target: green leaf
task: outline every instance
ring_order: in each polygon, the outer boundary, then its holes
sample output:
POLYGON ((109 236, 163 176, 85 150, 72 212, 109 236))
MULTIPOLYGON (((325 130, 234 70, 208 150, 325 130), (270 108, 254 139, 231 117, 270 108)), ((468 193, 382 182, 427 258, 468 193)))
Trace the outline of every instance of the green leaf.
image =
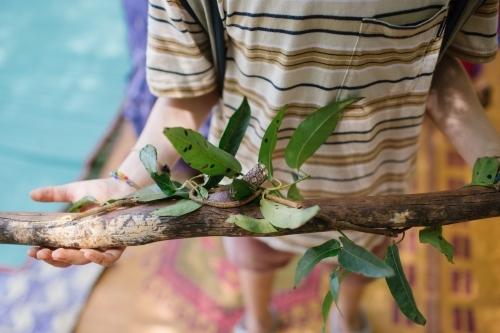
POLYGON ((192 168, 196 169, 205 174, 212 176, 222 175, 231 178, 239 176, 242 169, 241 165, 235 157, 210 143, 199 133, 188 129, 177 127, 175 128, 165 128, 164 133, 171 142, 177 151, 182 157, 192 168))
POLYGON ((167 206, 151 212, 152 215, 159 216, 181 216, 187 214, 196 210, 202 206, 202 204, 187 199, 183 199, 172 205, 167 206))
POLYGON ((363 98, 355 98, 344 101, 331 103, 309 115, 303 122, 301 122, 293 134, 285 149, 285 159, 287 164, 290 168, 299 170, 303 163, 314 154, 333 132, 338 123, 342 117, 344 108, 353 103, 358 101, 363 98))
POLYGON ((140 159, 146 169, 148 173, 157 185, 158 185, 162 192, 169 196, 173 195, 175 192, 175 188, 174 188, 170 179, 170 175, 167 173, 158 174, 157 169, 157 151, 155 147, 149 144, 142 148, 139 154, 140 159))
POLYGON ((324 298, 323 304, 322 307, 322 319, 323 317, 322 332, 324 333, 329 313, 333 302, 333 298, 330 292, 331 291, 328 291, 324 298))
POLYGON ((309 248, 299 260, 297 266, 295 273, 294 288, 297 286, 301 279, 307 276, 320 261, 326 258, 336 256, 340 251, 340 244, 336 239, 331 239, 320 245, 315 247, 309 248))
MULTIPOLYGON (((339 273, 340 267, 339 267, 333 271, 330 276, 330 292, 332 296, 333 299, 338 309, 339 286, 340 287, 339 273)), ((339 311, 340 313, 340 308, 339 311)))
POLYGON ((292 200, 304 200, 304 199, 297 187, 296 184, 294 184, 290 186, 287 193, 287 199, 292 200))
MULTIPOLYGON (((292 200, 304 200, 303 196, 301 195, 299 190, 296 184, 294 184, 290 186, 287 193, 287 199, 292 200)), ((292 172, 291 174, 292 174, 293 181, 296 182, 299 178, 300 177, 296 174, 292 172)))
POLYGON ((70 206, 67 211, 70 213, 78 212, 82 207, 88 204, 93 203, 98 203, 98 202, 94 197, 90 196, 85 196, 70 206))
POLYGON ((399 255, 398 245, 394 244, 387 248, 385 259, 385 262, 394 270, 395 274, 391 277, 386 277, 386 281, 392 295, 402 313, 413 322, 420 325, 426 325, 426 320, 417 307, 412 290, 407 280, 403 270, 399 255))
POLYGON ((267 220, 263 219, 255 219, 251 217, 243 215, 238 214, 236 215, 232 215, 225 221, 228 223, 234 223, 238 226, 246 230, 256 233, 262 234, 278 232, 278 230, 271 224, 267 220))
POLYGON ((260 201, 260 210, 265 219, 271 222, 275 226, 281 228, 287 228, 294 229, 300 227, 316 215, 320 209, 319 206, 315 206, 305 209, 298 209, 290 207, 262 198, 260 201))
MULTIPOLYGON (((235 156, 244 137, 251 118, 251 112, 246 96, 239 107, 230 118, 226 127, 220 139, 218 147, 232 155, 235 156)), ((219 184, 223 177, 224 176, 210 176, 204 187, 208 189, 212 188, 219 184)))
POLYGON ((234 192, 233 196, 235 200, 239 201, 244 199, 253 194, 256 190, 253 185, 246 181, 242 179, 234 179, 231 185, 234 191, 234 192))
POLYGON ((208 199, 209 195, 209 194, 206 188, 202 187, 199 187, 198 189, 200 194, 204 199, 208 199))
POLYGON ((473 168, 473 172, 471 185, 494 185, 495 178, 498 172, 498 168, 499 164, 497 158, 491 157, 484 157, 482 158, 478 158, 475 163, 473 168))
POLYGON ((148 202, 156 201, 176 196, 187 198, 189 197, 189 191, 187 188, 179 189, 177 188, 182 186, 180 183, 172 181, 172 185, 174 186, 175 191, 170 195, 164 194, 157 184, 152 185, 141 189, 126 196, 126 198, 133 198, 139 202, 145 203, 148 202))
POLYGON ((344 237, 341 236, 340 239, 342 243, 343 247, 339 255, 338 261, 341 266, 353 272, 365 275, 365 276, 377 278, 393 276, 394 272, 393 269, 371 252, 362 247, 355 244, 344 237))
POLYGON ((419 231, 419 238, 421 243, 428 243, 437 249, 444 254, 449 262, 453 263, 454 247, 442 236, 442 226, 428 226, 419 231))
POLYGON ((284 106, 273 119, 267 128, 264 134, 259 151, 258 159, 259 163, 265 165, 268 173, 268 180, 271 180, 273 178, 273 174, 272 155, 275 149, 276 144, 278 135, 278 130, 281 124, 286 110, 286 106, 284 106))

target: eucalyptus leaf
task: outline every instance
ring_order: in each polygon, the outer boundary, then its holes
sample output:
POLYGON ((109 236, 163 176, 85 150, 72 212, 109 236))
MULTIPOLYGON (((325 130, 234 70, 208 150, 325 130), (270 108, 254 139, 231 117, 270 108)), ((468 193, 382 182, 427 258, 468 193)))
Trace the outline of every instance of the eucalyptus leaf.
MULTIPOLYGON (((304 197, 301 195, 299 190, 296 184, 294 184, 290 186, 287 193, 287 199, 292 200, 304 200, 304 197)), ((299 178, 299 176, 295 173, 292 172, 291 175, 292 173, 293 182, 296 182, 299 178)))
POLYGON ((198 132, 179 127, 174 128, 165 128, 164 133, 171 142, 177 151, 188 164, 193 168, 207 175, 214 176, 220 175, 232 178, 240 175, 242 169, 241 165, 235 157, 210 143, 198 132))
POLYGON ((234 192, 233 195, 234 199, 238 201, 242 200, 253 194, 256 190, 253 185, 246 181, 242 179, 234 179, 232 183, 232 187, 234 192))
POLYGON ((322 332, 324 333, 325 331, 325 329, 332 303, 333 303, 333 298, 331 294, 330 290, 326 293, 322 306, 322 319, 323 317, 322 332))
MULTIPOLYGON (((239 107, 230 118, 226 127, 220 139, 218 147, 219 148, 227 152, 233 156, 235 156, 244 137, 251 118, 251 111, 246 96, 239 107)), ((223 176, 210 176, 204 187, 210 189, 218 185, 223 178, 223 176)))
POLYGON ((116 202, 119 201, 126 199, 125 197, 123 198, 116 198, 110 199, 103 203, 102 206, 108 205, 116 202))
POLYGON ((285 149, 285 159, 287 164, 290 168, 299 170, 303 163, 317 151, 333 132, 341 118, 345 107, 363 98, 354 98, 344 101, 331 103, 319 109, 310 115, 298 125, 285 149))
POLYGON ((304 209, 298 209, 290 207, 262 198, 260 201, 260 210, 265 219, 275 226, 281 228, 287 228, 294 229, 300 227, 316 215, 320 209, 319 206, 315 206, 304 209))
POLYGON ((157 151, 155 147, 149 144, 142 148, 139 154, 140 159, 146 169, 148 173, 154 181, 159 187, 163 193, 169 196, 173 195, 175 193, 175 189, 170 179, 170 175, 167 173, 158 174, 157 169, 157 151))
POLYGON ((365 276, 377 278, 393 276, 394 272, 393 269, 371 252, 362 247, 355 244, 344 237, 340 236, 340 240, 342 243, 343 247, 339 254, 338 262, 341 266, 353 272, 365 275, 365 276))
POLYGON ((386 252, 385 261, 394 271, 396 273, 391 277, 386 277, 386 281, 392 295, 402 313, 413 322, 420 325, 426 325, 426 320, 417 307, 411 287, 407 280, 400 260, 399 251, 397 245, 393 244, 387 248, 386 252))
POLYGON ((228 223, 234 223, 238 226, 246 230, 256 233, 260 234, 264 234, 278 232, 278 230, 268 221, 264 219, 255 219, 251 217, 243 215, 237 214, 236 215, 232 215, 225 221, 228 223))
POLYGON ((160 187, 156 184, 143 188, 126 196, 128 198, 133 198, 139 202, 145 203, 148 202, 156 201, 176 196, 187 198, 189 197, 189 190, 186 188, 178 189, 182 186, 177 182, 171 182, 175 190, 171 195, 167 195, 161 191, 160 187))
POLYGON ((209 195, 209 194, 206 188, 202 187, 199 187, 198 189, 200 194, 204 199, 208 199, 209 195))
POLYGON ((340 267, 339 267, 333 271, 330 276, 330 292, 339 312, 341 311, 338 307, 339 288, 340 286, 339 273, 340 267))
POLYGON ((292 200, 304 200, 304 198, 300 193, 299 189, 297 188, 296 184, 294 184, 290 186, 287 193, 287 199, 292 200))
POLYGON ((442 226, 428 226, 419 231, 419 239, 421 243, 428 243, 437 249, 446 256, 447 260, 451 263, 453 263, 454 248, 444 237, 442 234, 442 226))
POLYGON ((85 196, 70 206, 67 211, 70 213, 78 212, 82 207, 88 204, 93 203, 98 203, 98 202, 94 197, 90 196, 85 196))
POLYGON ((152 215, 159 216, 181 216, 187 214, 196 210, 202 206, 202 204, 196 202, 191 200, 183 199, 172 205, 167 206, 151 212, 152 215))
POLYGON ((272 155, 275 149, 278 135, 278 130, 281 124, 286 110, 286 106, 284 106, 273 119, 267 128, 262 139, 261 145, 259 151, 258 159, 259 163, 265 165, 268 173, 268 180, 272 180, 273 174, 272 155))
POLYGON ((475 163, 473 168, 472 181, 470 185, 475 185, 484 186, 493 185, 495 181, 495 178, 498 172, 499 163, 497 158, 491 157, 484 157, 482 158, 478 158, 475 163))
POLYGON ((341 246, 338 240, 332 239, 318 246, 309 248, 299 260, 297 266, 295 273, 294 288, 297 286, 301 279, 308 275, 319 262, 323 259, 336 256, 340 251, 341 246))

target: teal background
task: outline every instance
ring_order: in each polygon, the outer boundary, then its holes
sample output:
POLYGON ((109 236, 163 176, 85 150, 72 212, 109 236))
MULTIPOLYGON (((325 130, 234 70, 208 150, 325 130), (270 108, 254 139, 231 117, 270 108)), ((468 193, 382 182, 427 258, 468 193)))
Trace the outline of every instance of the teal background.
MULTIPOLYGON (((123 98, 130 64, 126 36, 124 14, 119 0, 89 0, 81 1, 51 0, 42 1, 36 0, 15 1, 11 0, 0 3, 0 211, 37 211, 41 212, 60 211, 66 205, 51 203, 35 203, 29 197, 30 190, 37 187, 62 184, 76 180, 82 175, 86 160, 95 149, 118 113, 123 98)), ((0 266, 19 267, 25 262, 27 246, 0 245, 0 266)))

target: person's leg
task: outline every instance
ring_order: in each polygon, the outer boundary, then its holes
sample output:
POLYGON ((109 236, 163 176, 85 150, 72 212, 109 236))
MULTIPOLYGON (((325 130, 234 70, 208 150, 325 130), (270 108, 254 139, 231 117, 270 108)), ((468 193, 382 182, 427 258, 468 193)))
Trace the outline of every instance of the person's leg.
POLYGON ((292 254, 279 251, 273 249, 266 244, 254 238, 248 237, 242 238, 224 238, 223 241, 225 250, 229 260, 238 268, 245 312, 243 322, 246 332, 251 333, 269 333, 275 324, 269 309, 272 298, 272 288, 275 270, 286 265, 294 255, 292 254))
POLYGON ((339 290, 339 301, 338 305, 342 314, 334 313, 338 311, 336 307, 332 309, 330 317, 331 321, 330 327, 337 326, 341 332, 355 332, 361 330, 364 324, 360 315, 360 305, 364 290, 365 290, 366 284, 355 284, 343 283, 339 290), (333 320, 337 320, 337 323, 334 323, 333 320))
POLYGON ((269 311, 269 307, 272 297, 272 288, 274 277, 274 271, 260 272, 244 269, 239 269, 239 273, 241 288, 245 310, 244 321, 244 326, 249 333, 266 333, 270 332, 273 326, 273 319, 269 311))

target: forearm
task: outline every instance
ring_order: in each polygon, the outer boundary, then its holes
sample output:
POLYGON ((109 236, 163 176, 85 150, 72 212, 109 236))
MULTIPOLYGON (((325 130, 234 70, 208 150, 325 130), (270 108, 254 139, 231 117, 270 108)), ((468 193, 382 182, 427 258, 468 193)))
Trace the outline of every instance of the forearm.
POLYGON ((155 104, 150 115, 143 131, 132 150, 118 169, 125 174, 140 187, 144 187, 152 184, 153 182, 140 161, 139 156, 139 151, 148 144, 155 146, 158 153, 158 161, 171 167, 178 161, 179 155, 163 133, 164 127, 183 127, 195 130, 200 128, 208 116, 211 110, 218 100, 218 96, 212 93, 206 95, 194 98, 179 99, 159 98, 155 104))
POLYGON ((493 156, 500 156, 500 135, 490 121, 479 101, 467 74, 459 61, 453 57, 445 55, 436 68, 427 103, 427 112, 438 128, 449 140, 471 168, 478 157, 493 156))

